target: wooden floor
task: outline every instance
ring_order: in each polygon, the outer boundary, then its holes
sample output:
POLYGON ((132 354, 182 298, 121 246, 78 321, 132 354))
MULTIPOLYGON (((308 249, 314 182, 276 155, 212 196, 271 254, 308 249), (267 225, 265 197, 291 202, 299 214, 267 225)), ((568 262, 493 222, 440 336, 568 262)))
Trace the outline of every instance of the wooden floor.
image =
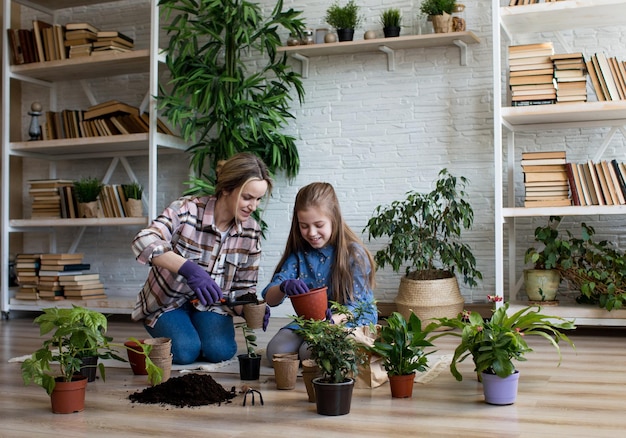
MULTIPOLYGON (((266 405, 242 406, 242 396, 235 398, 232 404, 194 408, 130 404, 128 395, 146 387, 145 377, 132 375, 130 369, 108 368, 106 383, 99 379, 88 386, 85 412, 67 415, 52 414, 46 392, 37 386, 23 386, 18 363, 8 363, 9 358, 30 353, 39 345, 38 329, 32 325, 32 314, 0 321, 0 437, 137 437, 141 436, 222 437, 336 437, 340 436, 379 437, 612 437, 623 436, 626 426, 626 334, 623 329, 579 330, 574 336, 577 352, 564 348, 562 365, 558 368, 556 352, 539 340, 530 344, 535 349, 526 362, 518 363, 521 374, 518 398, 514 405, 498 407, 484 404, 480 385, 472 375, 472 363, 462 364, 465 380, 458 382, 446 371, 428 384, 416 385, 412 399, 391 399, 388 384, 372 390, 362 388, 355 391, 350 415, 336 417, 319 416, 313 403, 308 403, 304 385, 300 379, 295 390, 277 391, 272 376, 251 384, 262 393, 266 405)), ((125 321, 126 317, 118 316, 111 321, 109 333, 119 342, 130 336, 145 336, 142 326, 125 321)), ((241 386, 238 375, 216 374, 212 377, 224 387, 241 386)), ((438 354, 449 354, 454 348, 453 338, 443 338, 438 345, 438 354)), ((260 348, 285 321, 273 319, 268 332, 260 340, 260 348)))

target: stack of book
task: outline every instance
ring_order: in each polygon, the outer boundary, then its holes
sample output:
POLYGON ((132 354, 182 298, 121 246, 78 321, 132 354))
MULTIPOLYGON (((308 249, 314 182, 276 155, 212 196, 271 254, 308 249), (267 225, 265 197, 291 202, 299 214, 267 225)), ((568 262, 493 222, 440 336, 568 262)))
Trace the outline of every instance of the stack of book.
POLYGON ((38 289, 38 274, 40 263, 40 258, 39 254, 18 254, 15 259, 15 268, 18 286, 20 287, 16 293, 15 298, 29 300, 36 300, 39 298, 38 289))
POLYGON ((577 53, 561 54, 556 54, 551 57, 554 65, 554 73, 556 85, 556 97, 557 103, 572 102, 587 102, 587 91, 586 87, 587 79, 587 73, 585 60, 582 53, 578 52, 577 53))
POLYGON ((550 151, 546 152, 523 152, 521 163, 524 176, 525 194, 524 207, 530 207, 563 206, 567 206, 571 205, 571 200, 569 196, 569 186, 566 165, 566 156, 565 151, 550 151))
POLYGON ((92 56, 115 52, 127 52, 133 50, 134 46, 134 40, 129 36, 118 31, 99 31, 97 34, 97 40, 93 42, 93 49, 92 56))
POLYGON ((92 299, 102 299, 107 298, 104 287, 99 278, 99 274, 95 273, 90 274, 81 274, 64 276, 60 277, 59 283, 63 288, 65 298, 70 299, 81 299, 85 300, 92 299))
POLYGON ((86 270, 90 270, 90 265, 83 263, 83 253, 47 253, 40 256, 39 283, 38 289, 40 298, 43 299, 60 300, 64 299, 63 288, 59 281, 62 276, 81 274, 86 270))
POLYGON ((29 192, 32 202, 32 211, 31 218, 63 218, 61 198, 61 192, 65 186, 73 186, 73 181, 61 179, 44 179, 40 180, 29 180, 29 192))
POLYGON ((93 46, 92 47, 93 42, 97 40, 97 35, 98 29, 89 23, 82 22, 80 23, 66 23, 65 41, 64 44, 69 50, 68 57, 71 58, 88 56, 91 54, 93 46))
POLYGON ((508 46, 508 59, 510 71, 509 83, 511 91, 512 106, 517 106, 556 103, 556 90, 554 82, 554 69, 551 57, 554 53, 553 42, 544 42, 542 43, 508 46))
POLYGON ((619 163, 614 159, 609 162, 605 160, 595 163, 590 160, 584 163, 567 163, 571 167, 572 193, 572 199, 575 205, 622 205, 626 204, 626 168, 623 163, 619 163))
POLYGON ((622 100, 626 99, 626 63, 623 61, 619 61, 614 57, 608 57, 603 53, 595 53, 586 64, 594 90, 599 101, 622 100))

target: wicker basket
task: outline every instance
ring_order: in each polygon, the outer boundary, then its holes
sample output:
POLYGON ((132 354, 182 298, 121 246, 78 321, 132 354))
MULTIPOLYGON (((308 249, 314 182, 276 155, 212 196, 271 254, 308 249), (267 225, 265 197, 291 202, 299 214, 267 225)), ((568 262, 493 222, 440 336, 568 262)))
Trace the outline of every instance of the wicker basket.
POLYGON ((428 324, 435 318, 455 318, 463 310, 464 300, 459 289, 456 277, 433 280, 412 280, 403 275, 395 302, 398 310, 407 320, 410 316, 411 312, 415 313, 424 324, 428 324))

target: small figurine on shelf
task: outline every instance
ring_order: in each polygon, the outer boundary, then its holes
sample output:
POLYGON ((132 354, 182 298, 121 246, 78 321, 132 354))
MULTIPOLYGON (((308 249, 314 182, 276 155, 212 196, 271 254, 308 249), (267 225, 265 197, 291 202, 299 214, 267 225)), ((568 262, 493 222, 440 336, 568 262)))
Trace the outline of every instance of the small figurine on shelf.
POLYGON ((41 126, 39 125, 39 121, 38 117, 42 115, 42 107, 41 103, 37 102, 33 102, 31 105, 31 111, 27 113, 32 117, 29 129, 29 134, 30 138, 29 141, 41 140, 42 138, 41 126))

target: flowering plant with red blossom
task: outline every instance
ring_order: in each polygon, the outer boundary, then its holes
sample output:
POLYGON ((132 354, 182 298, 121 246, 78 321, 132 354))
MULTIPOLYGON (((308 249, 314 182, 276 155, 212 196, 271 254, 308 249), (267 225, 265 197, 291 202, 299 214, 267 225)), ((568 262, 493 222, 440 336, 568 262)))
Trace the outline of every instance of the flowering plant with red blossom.
MULTIPOLYGON (((541 336, 550 342, 556 349, 559 356, 559 365, 561 360, 561 355, 559 343, 562 339, 575 349, 573 342, 560 330, 570 330, 576 328, 573 322, 560 317, 543 315, 540 307, 526 307, 513 313, 509 313, 509 303, 505 303, 494 310, 491 318, 485 319, 478 313, 465 311, 456 318, 438 318, 437 327, 446 327, 459 330, 447 331, 432 337, 430 341, 441 336, 448 335, 458 336, 462 340, 455 350, 450 367, 450 371, 459 382, 463 379, 456 366, 470 355, 475 365, 475 370, 479 375, 483 372, 505 377, 515 373, 515 367, 512 360, 525 361, 524 354, 533 351, 526 342, 526 338, 531 335, 541 336)), ((501 297, 489 296, 490 301, 495 302, 502 301, 501 297)))

